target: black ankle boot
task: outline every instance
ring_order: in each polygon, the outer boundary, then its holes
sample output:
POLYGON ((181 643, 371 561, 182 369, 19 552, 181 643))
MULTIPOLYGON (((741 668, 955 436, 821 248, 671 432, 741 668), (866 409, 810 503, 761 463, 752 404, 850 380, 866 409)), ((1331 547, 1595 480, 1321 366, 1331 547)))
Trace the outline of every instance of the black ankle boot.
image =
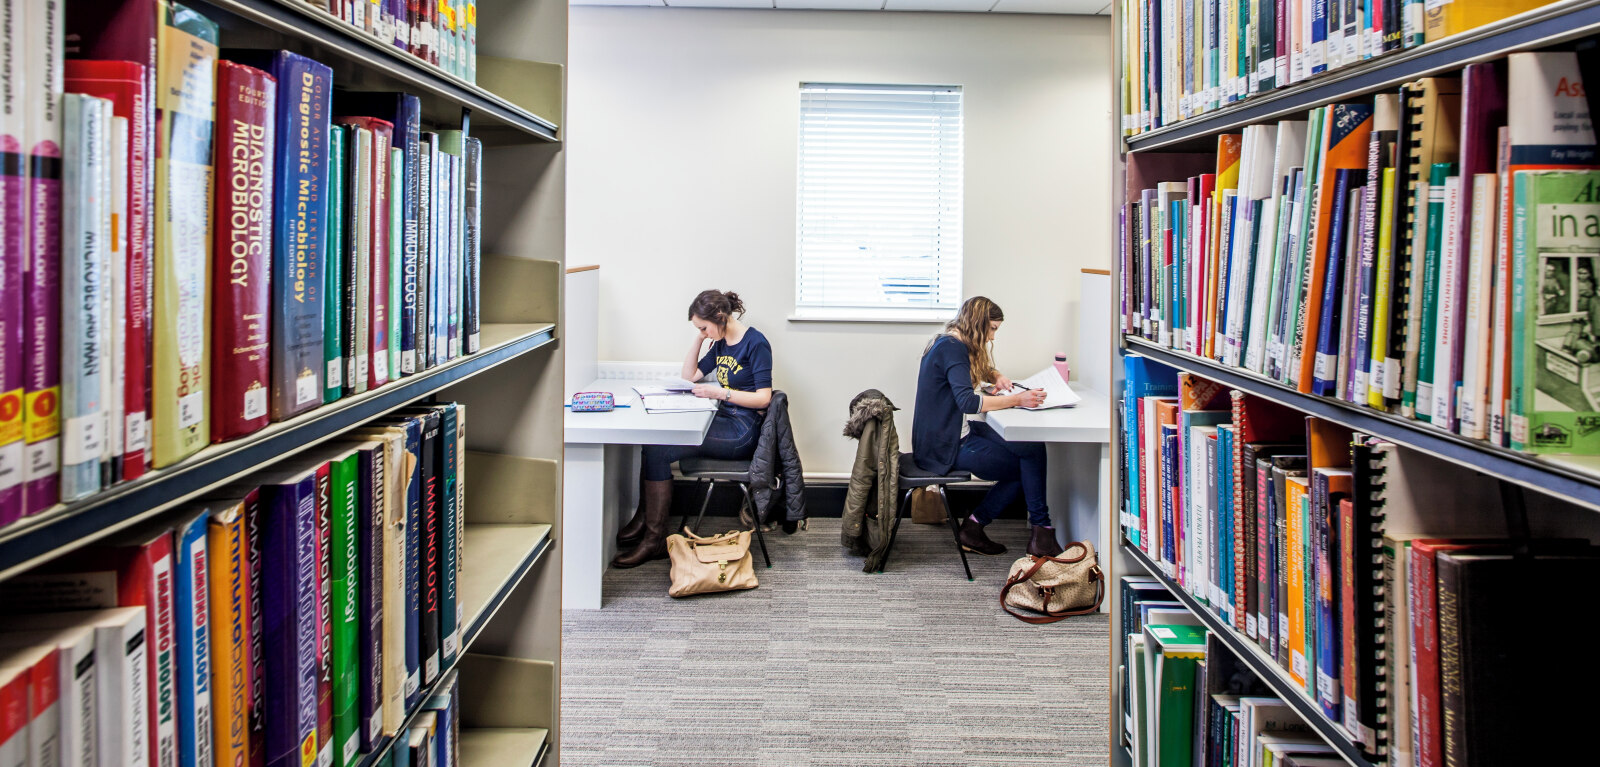
POLYGON ((1058 557, 1063 551, 1062 547, 1058 544, 1054 527, 1034 525, 1027 549, 1028 554, 1035 556, 1058 557))
POLYGON ((961 546, 971 552, 987 555, 996 555, 1003 554, 1006 550, 1005 546, 989 539, 985 532, 985 526, 974 521, 969 517, 961 522, 958 536, 961 546))

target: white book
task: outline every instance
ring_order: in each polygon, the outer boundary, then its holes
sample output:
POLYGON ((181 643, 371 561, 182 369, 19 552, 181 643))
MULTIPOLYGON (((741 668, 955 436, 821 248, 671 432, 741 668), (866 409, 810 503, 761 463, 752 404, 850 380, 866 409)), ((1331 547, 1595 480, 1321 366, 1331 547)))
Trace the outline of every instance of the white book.
POLYGON ((106 271, 109 212, 109 140, 111 101, 77 93, 64 95, 63 104, 65 135, 62 169, 63 199, 61 229, 61 500, 68 501, 84 498, 100 489, 101 461, 106 451, 105 364, 110 346, 106 271))
POLYGON ((1445 216, 1439 270, 1436 329, 1432 395, 1432 424, 1453 432, 1456 426, 1455 395, 1455 380, 1460 374, 1454 354, 1461 316, 1456 276, 1462 268, 1461 246, 1455 233, 1459 227, 1461 177, 1453 176, 1447 179, 1445 190, 1445 216))
POLYGON ((149 767, 150 729, 148 687, 150 683, 146 649, 146 612, 144 607, 123 607, 110 609, 8 616, 8 622, 21 629, 57 629, 85 625, 94 629, 95 723, 99 764, 132 767, 149 767))
MULTIPOLYGON (((108 375, 103 378, 108 389, 103 396, 107 404, 105 461, 116 464, 125 452, 124 427, 126 407, 124 401, 126 371, 123 351, 126 347, 128 231, 129 200, 128 177, 127 173, 111 172, 106 174, 110 184, 109 249, 107 271, 110 287, 107 320, 112 341, 106 350, 108 375)), ((113 116, 111 122, 111 170, 126 168, 130 161, 130 125, 127 118, 113 116)))
POLYGON ((1459 406, 1462 434, 1472 439, 1484 439, 1487 435, 1487 423, 1489 359, 1494 337, 1490 336, 1494 289, 1496 237, 1498 230, 1496 215, 1497 201, 1497 173, 1475 174, 1473 197, 1463 341, 1464 356, 1462 377, 1463 383, 1459 406))
POLYGON ((1208 470, 1212 469, 1206 437, 1216 433, 1216 426, 1196 426, 1190 428, 1187 474, 1191 499, 1185 499, 1185 525, 1188 529, 1188 581, 1186 587, 1203 600, 1209 601, 1212 581, 1210 576, 1211 536, 1210 521, 1212 517, 1211 499, 1207 489, 1208 470))
MULTIPOLYGON (((58 730, 52 756, 61 767, 94 767, 98 762, 94 709, 96 705, 95 634, 93 627, 82 623, 72 627, 36 629, 27 626, 27 616, 15 616, 18 620, 8 618, 4 633, 0 633, 0 655, 31 647, 56 650, 57 668, 55 680, 59 688, 47 695, 54 703, 55 726, 58 730)), ((33 697, 42 697, 36 689, 33 697)))
POLYGON ((19 724, 14 734, 0 731, 0 736, 5 742, 0 754, 5 756, 4 767, 54 767, 59 761, 61 731, 58 676, 58 652, 53 643, 43 644, 36 640, 31 640, 20 646, 0 646, 0 679, 11 685, 17 684, 13 671, 20 673, 24 678, 21 684, 24 695, 23 701, 8 701, 6 729, 19 724), (8 707, 20 702, 23 708, 20 712, 8 707), (17 724, 13 718, 13 714, 20 714, 23 721, 17 724))
MULTIPOLYGON (((1161 542, 1162 538, 1160 476, 1160 449, 1151 451, 1147 449, 1147 460, 1142 461, 1144 487, 1140 497, 1149 503, 1141 516, 1150 515, 1149 535, 1141 541, 1147 545, 1147 552, 1153 560, 1160 562, 1162 554, 1161 542)), ((1161 432, 1156 416, 1157 412, 1156 402, 1162 400, 1170 401, 1176 398, 1144 397, 1142 401, 1145 446, 1160 446, 1161 432)))

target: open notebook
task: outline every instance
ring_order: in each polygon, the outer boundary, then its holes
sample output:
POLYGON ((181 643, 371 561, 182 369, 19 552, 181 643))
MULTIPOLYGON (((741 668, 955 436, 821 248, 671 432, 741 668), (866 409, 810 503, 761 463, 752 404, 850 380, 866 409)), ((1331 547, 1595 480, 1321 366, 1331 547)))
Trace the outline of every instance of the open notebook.
MULTIPOLYGON (((1013 381, 1014 385, 1028 389, 1043 389, 1046 393, 1046 400, 1039 406, 1025 409, 1040 410, 1074 406, 1082 400, 1062 378, 1054 366, 1050 366, 1023 380, 1013 381)), ((1007 394, 1013 392, 1003 391, 996 394, 1007 394)))

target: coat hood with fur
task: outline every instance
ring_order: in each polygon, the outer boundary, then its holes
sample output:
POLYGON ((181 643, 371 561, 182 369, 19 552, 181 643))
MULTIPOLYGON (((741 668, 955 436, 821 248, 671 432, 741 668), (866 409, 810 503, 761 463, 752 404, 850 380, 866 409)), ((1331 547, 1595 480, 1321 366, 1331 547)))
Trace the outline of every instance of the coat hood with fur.
POLYGON ((854 439, 859 439, 867 425, 899 409, 878 389, 868 389, 855 396, 850 404, 850 416, 843 430, 844 436, 854 439))

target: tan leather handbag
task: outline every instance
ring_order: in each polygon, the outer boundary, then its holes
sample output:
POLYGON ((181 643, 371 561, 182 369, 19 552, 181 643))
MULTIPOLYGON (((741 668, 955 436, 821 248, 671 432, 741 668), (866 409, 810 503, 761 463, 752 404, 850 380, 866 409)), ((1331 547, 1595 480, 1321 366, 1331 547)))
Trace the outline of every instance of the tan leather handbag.
POLYGON ((1098 611, 1104 592, 1104 577, 1091 544, 1085 541, 1070 543, 1060 557, 1026 556, 1014 561, 999 600, 1005 611, 1022 621, 1033 624, 1053 623, 1067 617, 1098 611), (1026 615, 1016 612, 1013 608, 1025 609, 1040 615, 1026 615))
POLYGON ((684 533, 669 535, 666 540, 670 562, 670 579, 669 596, 680 597, 708 593, 756 588, 758 584, 749 550, 752 531, 734 531, 718 536, 700 537, 685 529, 684 533))

